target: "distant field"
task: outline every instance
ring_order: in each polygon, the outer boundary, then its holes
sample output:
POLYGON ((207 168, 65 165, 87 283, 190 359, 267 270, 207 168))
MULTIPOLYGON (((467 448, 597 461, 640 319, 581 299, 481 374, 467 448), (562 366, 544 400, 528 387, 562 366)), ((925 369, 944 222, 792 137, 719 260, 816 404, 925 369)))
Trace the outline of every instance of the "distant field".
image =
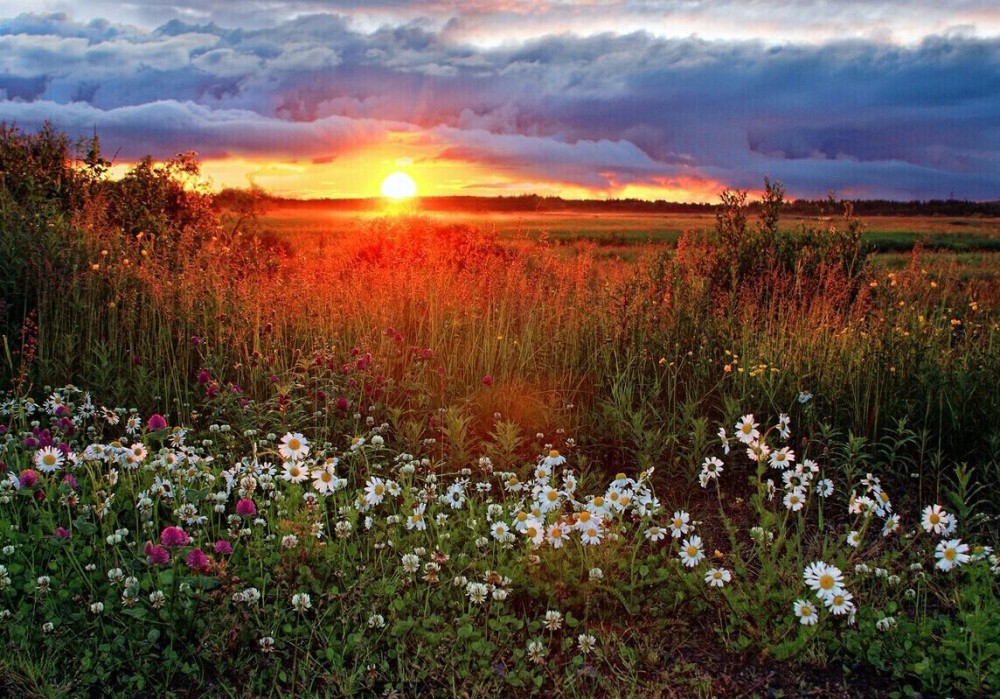
MULTIPOLYGON (((418 214, 437 220, 468 224, 494 230, 504 237, 537 239, 543 235, 554 241, 573 242, 590 242, 599 246, 628 247, 650 243, 674 244, 685 231, 709 230, 714 224, 714 214, 641 214, 553 212, 523 214, 468 212, 449 213, 433 212, 418 214)), ((1000 251, 1000 220, 994 218, 908 217, 872 217, 864 219, 866 238, 878 252, 909 252, 917 241, 927 248, 959 252, 974 251, 1000 251)), ((301 243, 314 236, 328 236, 350 231, 370 220, 393 212, 305 211, 299 208, 269 210, 261 222, 264 229, 280 236, 292 235, 301 243)), ((786 216, 785 224, 789 227, 827 225, 827 220, 786 216)))
MULTIPOLYGON (((685 231, 707 231, 715 225, 714 214, 641 214, 554 212, 522 213, 444 212, 414 213, 434 220, 464 224, 495 232, 506 240, 532 242, 547 237, 550 241, 568 245, 567 254, 571 254, 581 245, 592 245, 592 255, 599 259, 634 260, 649 246, 673 246, 685 231)), ((896 270, 908 264, 913 247, 919 243, 927 253, 922 264, 926 267, 957 270, 962 277, 995 280, 1000 264, 1000 219, 979 217, 880 217, 864 217, 865 238, 877 253, 876 264, 896 270)), ((299 249, 322 250, 338 238, 387 215, 398 215, 399 209, 374 212, 324 210, 308 211, 292 207, 270 209, 260 221, 262 231, 299 249)), ((789 227, 830 225, 828 220, 789 216, 782 223, 789 227)))

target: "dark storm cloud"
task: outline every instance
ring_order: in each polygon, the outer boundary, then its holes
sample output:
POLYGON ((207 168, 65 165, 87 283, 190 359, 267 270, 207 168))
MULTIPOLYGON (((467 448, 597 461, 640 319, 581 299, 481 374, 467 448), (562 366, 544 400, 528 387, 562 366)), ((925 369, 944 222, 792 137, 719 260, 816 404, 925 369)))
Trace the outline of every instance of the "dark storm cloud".
MULTIPOLYGON (((782 180, 796 196, 819 196, 831 189, 870 196, 998 198, 1000 185, 1000 40, 955 34, 928 38, 910 46, 859 39, 817 44, 787 44, 658 37, 648 33, 556 34, 485 49, 453 39, 454 26, 418 19, 361 31, 346 14, 299 15, 263 28, 235 28, 173 19, 152 30, 95 20, 76 21, 64 15, 21 16, 0 22, 0 119, 31 129, 46 119, 71 132, 89 133, 95 126, 121 157, 162 156, 193 148, 207 157, 219 154, 317 159, 379 141, 388 131, 418 130, 439 155, 482 162, 521 180, 557 181, 600 189, 628 183, 652 184, 678 177, 718 180, 737 187, 757 187, 765 174, 782 180)), ((323 3, 301 2, 300 10, 318 10, 323 3)))

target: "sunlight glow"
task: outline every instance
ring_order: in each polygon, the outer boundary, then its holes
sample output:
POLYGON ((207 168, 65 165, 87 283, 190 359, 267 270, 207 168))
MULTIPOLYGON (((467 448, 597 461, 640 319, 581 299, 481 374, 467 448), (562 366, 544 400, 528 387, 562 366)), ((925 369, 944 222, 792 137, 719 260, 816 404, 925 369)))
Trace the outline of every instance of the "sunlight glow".
POLYGON ((381 192, 383 196, 394 199, 404 199, 414 196, 417 192, 417 186, 413 179, 407 174, 400 172, 394 172, 385 178, 381 185, 381 192))

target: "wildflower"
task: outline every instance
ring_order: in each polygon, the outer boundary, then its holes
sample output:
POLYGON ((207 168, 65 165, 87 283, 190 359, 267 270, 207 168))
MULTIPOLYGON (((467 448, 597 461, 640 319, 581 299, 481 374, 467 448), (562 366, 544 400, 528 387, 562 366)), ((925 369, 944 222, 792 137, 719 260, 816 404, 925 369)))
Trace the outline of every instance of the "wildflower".
POLYGON ((803 391, 798 394, 797 400, 800 404, 804 404, 813 398, 813 394, 808 391, 803 391))
POLYGON ((170 555, 165 547, 158 545, 153 545, 148 541, 143 551, 148 559, 150 565, 166 565, 170 559, 170 555))
POLYGON ((402 555, 401 560, 404 572, 411 574, 415 573, 419 570, 420 564, 420 560, 418 556, 412 553, 402 555))
POLYGON ((190 544, 190 537, 183 529, 173 526, 168 526, 162 530, 160 538, 162 546, 169 548, 184 546, 190 544))
POLYGON ((552 449, 542 461, 542 464, 550 469, 556 466, 563 465, 566 461, 565 457, 561 455, 558 450, 552 449))
POLYGON ((91 613, 97 615, 101 614, 104 610, 104 604, 101 602, 96 602, 90 605, 90 609, 91 613))
POLYGON ((712 587, 723 587, 725 584, 730 582, 732 578, 730 571, 725 568, 712 568, 705 574, 705 582, 712 587))
POLYGON ((309 441, 298 432, 288 432, 281 439, 281 443, 278 447, 278 453, 285 459, 291 461, 300 461, 309 455, 309 441))
POLYGON ((597 640, 596 637, 590 634, 580 634, 577 639, 577 644, 581 652, 585 654, 589 653, 594 650, 597 644, 597 640))
POLYGON ((236 512, 238 515, 246 517, 253 516, 258 512, 254 501, 248 498, 244 498, 239 500, 236 506, 236 512))
POLYGON ((184 564, 193 571, 205 571, 208 567, 208 556, 205 555, 205 552, 200 549, 191 549, 188 553, 184 560, 184 564))
POLYGON ((769 462, 771 467, 780 470, 788 468, 795 460, 795 455, 793 450, 788 447, 784 447, 776 450, 770 454, 769 462))
POLYGON ((426 521, 425 517, 426 503, 421 503, 414 508, 412 513, 407 519, 406 526, 408 530, 412 530, 416 529, 421 531, 426 529, 426 521))
POLYGON ((530 662, 537 664, 543 663, 545 659, 546 651, 544 643, 538 640, 534 640, 528 643, 527 651, 530 662))
POLYGON ((297 484, 307 480, 310 472, 298 462, 294 461, 284 463, 282 477, 286 481, 297 484))
POLYGON ((694 535, 683 542, 679 556, 683 564, 687 567, 694 567, 705 558, 702 546, 702 542, 699 536, 694 535))
POLYGON ((383 628, 385 625, 385 620, 382 614, 375 613, 370 615, 368 619, 367 624, 369 628, 383 628))
POLYGON ((54 628, 54 622, 45 622, 42 626, 42 632, 47 634, 53 632, 54 628))
POLYGON ((716 457, 707 457, 702 464, 702 472, 711 478, 717 478, 724 470, 724 465, 722 461, 716 457))
POLYGON ((601 542, 603 535, 603 531, 599 520, 595 520, 595 523, 581 532, 581 542, 586 545, 595 545, 601 542))
POLYGON ((562 616, 560 612, 556 610, 547 610, 544 619, 544 625, 548 631, 558 631, 562 626, 562 616))
POLYGON ((38 483, 38 473, 29 468, 25 468, 18 477, 16 485, 22 488, 34 488, 38 483))
POLYGON ((942 541, 938 544, 935 551, 935 556, 938 560, 936 567, 943 571, 948 571, 955 567, 965 564, 970 561, 969 550, 969 546, 963 543, 958 539, 942 541))
POLYGON ((545 538, 545 529, 543 524, 537 519, 530 519, 525 522, 523 530, 524 535, 531 541, 534 546, 539 546, 545 538))
POLYGON ((815 625, 818 621, 818 617, 816 608, 810 601, 799 599, 794 602, 793 607, 794 612, 802 625, 815 625))
POLYGON ((51 580, 49 576, 41 576, 37 578, 36 585, 36 590, 39 594, 43 594, 47 593, 50 589, 51 580))
POLYGON ((491 534, 496 541, 505 542, 512 539, 513 535, 510 534, 510 528, 506 522, 501 521, 494 523, 491 529, 491 534))
POLYGON ((819 480, 816 484, 816 491, 819 496, 823 498, 827 498, 833 493, 834 487, 833 482, 827 478, 819 480))
POLYGON ((942 535, 947 533, 951 522, 952 516, 939 505, 936 504, 931 506, 926 507, 923 511, 921 523, 926 532, 942 535))
POLYGON ((489 387, 493 385, 493 383, 494 379, 493 379, 492 375, 486 374, 482 379, 482 384, 489 387))
POLYGON ((805 584, 817 593, 817 597, 824 598, 841 589, 844 580, 842 572, 837 567, 829 565, 821 561, 816 561, 806 567, 803 575, 805 584))
POLYGON ((472 603, 477 604, 482 604, 486 599, 488 592, 487 584, 476 582, 468 582, 466 588, 466 593, 472 603))
POLYGON ((598 567, 590 568, 588 575, 588 579, 592 582, 601 582, 604 578, 604 573, 602 569, 598 567))
POLYGON ((461 509, 465 503, 466 497, 463 484, 461 482, 457 482, 451 485, 443 497, 445 503, 454 509, 461 509))
POLYGON ((301 593, 296 593, 292 596, 291 601, 292 606, 297 612, 302 613, 311 608, 311 598, 308 593, 300 592, 301 593))
POLYGON ((274 638, 270 636, 264 636, 259 639, 258 644, 260 648, 261 652, 267 654, 273 652, 274 648, 275 642, 274 638))
POLYGON ((560 492, 548 485, 544 485, 538 496, 538 503, 539 509, 543 512, 548 512, 558 508, 560 504, 560 492))
POLYGON ((798 489, 793 489, 785 495, 783 502, 786 507, 787 508, 792 511, 800 511, 804 508, 805 500, 802 491, 798 489))
POLYGON ((722 443, 724 454, 728 455, 730 452, 729 438, 724 427, 720 427, 718 433, 719 438, 722 443))
POLYGON ((779 415, 778 423, 774 426, 777 428, 779 435, 783 440, 787 440, 791 436, 790 425, 790 417, 786 414, 783 413, 779 415))
POLYGON ((149 419, 147 423, 147 428, 151 431, 158 431, 167 427, 167 423, 164 417, 159 414, 154 414, 149 419))
POLYGON ((662 540, 665 536, 666 530, 657 526, 651 526, 645 530, 645 535, 648 540, 652 542, 656 542, 662 540))
POLYGON ((856 548, 860 546, 862 540, 860 532, 856 530, 852 530, 847 536, 846 541, 851 547, 856 548))
POLYGON ((165 603, 165 594, 160 590, 155 590, 149 594, 148 598, 152 607, 155 609, 159 609, 163 607, 165 603))
POLYGON ((367 505, 372 506, 380 504, 383 500, 386 494, 386 486, 384 481, 380 478, 373 476, 366 482, 364 500, 367 505))
POLYGON ((548 540, 555 549, 557 549, 561 547, 565 540, 565 533, 563 527, 558 522, 549 527, 546 534, 548 540))
POLYGON ((335 463, 328 463, 323 466, 312 471, 313 485, 314 489, 321 494, 326 495, 337 490, 339 486, 339 481, 335 474, 335 463))
POLYGON ((748 414, 743 416, 735 425, 737 439, 744 444, 748 444, 757 439, 760 435, 758 428, 759 424, 755 422, 753 414, 748 414))
POLYGON ((229 541, 225 540, 219 540, 215 542, 213 550, 218 555, 231 555, 233 552, 233 548, 229 541))
POLYGON ((68 540, 70 537, 69 531, 62 527, 57 527, 54 531, 52 537, 58 540, 68 540))
POLYGON ((841 615, 850 613, 855 609, 855 605, 851 602, 853 595, 844 589, 840 589, 825 597, 824 603, 831 613, 835 615, 841 615))
POLYGON ((881 632, 886 632, 890 630, 896 626, 896 622, 895 618, 891 616, 889 616, 879 619, 876 623, 876 628, 881 632))
POLYGON ((671 534, 673 538, 680 538, 692 530, 691 524, 689 526, 690 517, 689 513, 682 511, 674 511, 672 520, 670 524, 671 534))
POLYGON ((49 446, 36 451, 34 457, 35 466, 44 473, 53 473, 63 466, 65 458, 63 452, 56 448, 49 446))

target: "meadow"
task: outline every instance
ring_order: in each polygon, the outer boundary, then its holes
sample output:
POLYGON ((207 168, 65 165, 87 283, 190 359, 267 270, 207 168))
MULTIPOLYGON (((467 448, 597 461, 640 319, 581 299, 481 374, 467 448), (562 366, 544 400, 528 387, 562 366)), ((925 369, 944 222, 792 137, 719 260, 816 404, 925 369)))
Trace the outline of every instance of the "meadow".
POLYGON ((20 696, 496 696, 989 696, 1000 690, 1000 563, 995 552, 1000 504, 1000 339, 995 220, 858 220, 847 205, 830 220, 784 219, 782 186, 769 182, 758 214, 739 192, 723 192, 716 215, 699 217, 431 215, 397 209, 368 215, 264 210, 252 196, 225 210, 199 185, 193 159, 139 163, 121 179, 111 179, 96 142, 76 147, 51 129, 30 135, 5 127, 0 134, 0 388, 0 692, 20 696))

